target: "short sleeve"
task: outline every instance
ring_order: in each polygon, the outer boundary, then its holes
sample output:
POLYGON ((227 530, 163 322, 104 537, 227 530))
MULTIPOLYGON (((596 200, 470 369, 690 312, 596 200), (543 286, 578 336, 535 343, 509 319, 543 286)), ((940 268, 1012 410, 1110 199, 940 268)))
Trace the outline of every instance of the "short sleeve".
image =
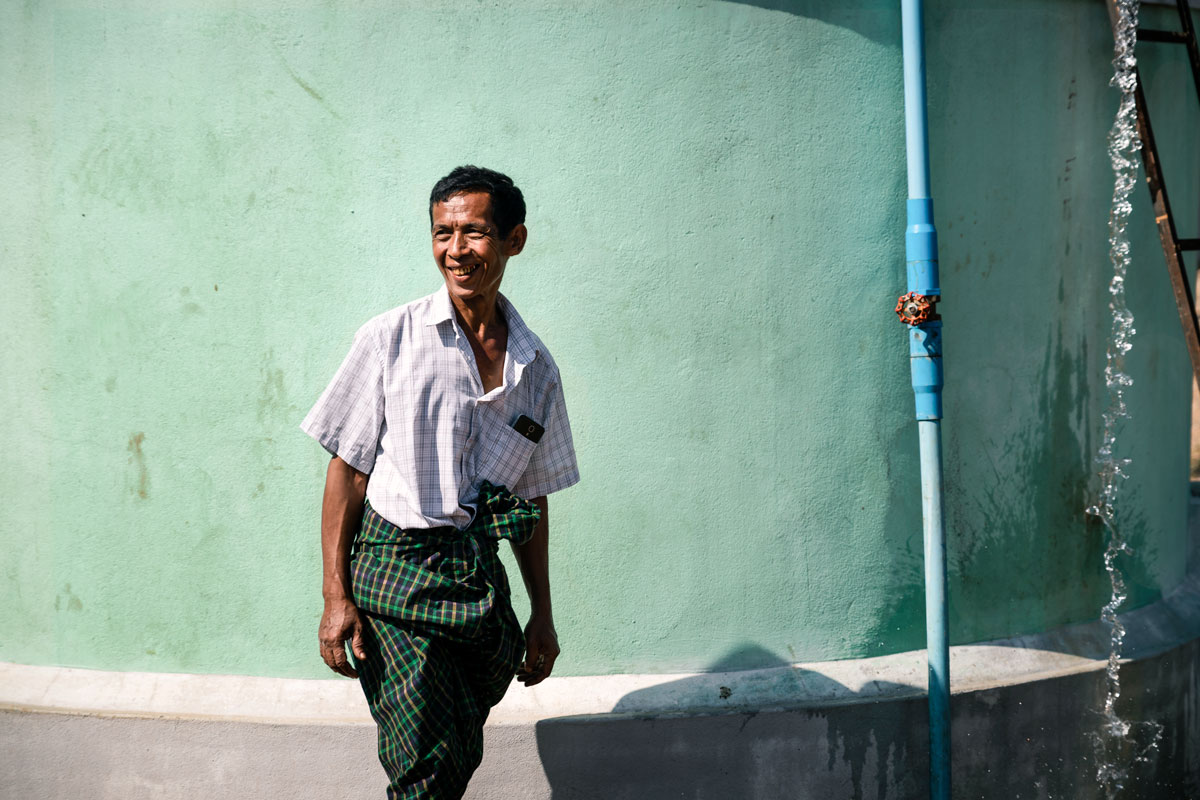
POLYGON ((556 381, 547 404, 544 427, 545 431, 533 453, 526 470, 512 491, 519 496, 530 499, 547 495, 569 487, 579 482, 580 478, 567 411, 560 382, 556 381))
POLYGON ((349 352, 332 380, 301 424, 301 429, 316 440, 331 454, 339 457, 356 470, 369 474, 373 469, 384 420, 383 357, 370 334, 360 329, 349 352))

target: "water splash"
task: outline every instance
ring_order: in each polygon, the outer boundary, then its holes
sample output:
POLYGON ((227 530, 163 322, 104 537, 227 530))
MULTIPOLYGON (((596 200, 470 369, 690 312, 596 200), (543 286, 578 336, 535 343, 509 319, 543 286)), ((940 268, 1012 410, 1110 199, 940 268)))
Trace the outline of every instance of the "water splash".
POLYGON ((1121 93, 1119 108, 1108 138, 1108 150, 1114 174, 1114 187, 1108 224, 1109 252, 1113 273, 1109 286, 1112 329, 1106 356, 1105 379, 1110 403, 1103 415, 1103 437, 1096 457, 1101 485, 1098 502, 1086 510, 1101 519, 1108 534, 1104 562, 1111 584, 1111 595, 1100 616, 1110 629, 1110 648, 1106 672, 1107 690, 1100 728, 1092 735, 1097 766, 1097 779, 1109 800, 1117 798, 1135 764, 1147 760, 1151 750, 1156 749, 1162 734, 1162 726, 1155 722, 1130 722, 1117 715, 1116 704, 1121 692, 1120 661, 1126 631, 1116 612, 1127 598, 1127 588, 1117 562, 1119 556, 1132 552, 1116 520, 1115 507, 1121 483, 1127 478, 1130 459, 1116 456, 1116 444, 1120 421, 1129 417, 1124 393, 1133 380, 1124 370, 1126 355, 1132 347, 1134 317, 1125 303, 1125 282, 1130 260, 1130 246, 1126 229, 1132 208, 1130 196, 1137 183, 1140 138, 1137 130, 1135 92, 1137 81, 1135 49, 1139 0, 1116 0, 1117 22, 1115 27, 1114 76, 1111 82, 1121 93))

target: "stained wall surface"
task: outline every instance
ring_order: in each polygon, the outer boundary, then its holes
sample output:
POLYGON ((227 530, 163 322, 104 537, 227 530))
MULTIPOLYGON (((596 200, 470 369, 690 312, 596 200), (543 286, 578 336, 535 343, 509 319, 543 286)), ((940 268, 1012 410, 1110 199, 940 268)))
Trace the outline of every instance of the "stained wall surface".
MULTIPOLYGON (((565 674, 694 670, 866 656, 917 648, 924 643, 918 467, 905 334, 891 310, 904 287, 905 174, 899 3, 881 0, 737 3, 316 2, 312 0, 34 0, 0 5, 0 264, 8 347, 1 363, 0 660, 109 669, 323 677, 314 637, 320 609, 317 519, 326 455, 296 428, 367 317, 437 289, 424 204, 433 181, 460 162, 507 170, 527 192, 531 243, 509 267, 504 288, 562 367, 584 482, 552 499, 554 596, 565 674)), ((1097 445, 1107 318, 1106 214, 1112 185, 1103 142, 1117 99, 1107 84, 1111 42, 1102 5, 1082 0, 969 4, 928 3, 930 122, 946 328, 946 464, 953 641, 980 641, 1094 617, 1108 594, 1101 529, 1082 512, 1097 489, 1091 459, 1097 445)), ((1133 606, 1154 600, 1183 576, 1188 460, 1189 368, 1144 190, 1137 189, 1130 305, 1137 319, 1130 421, 1120 445, 1134 462, 1120 516, 1136 552, 1125 558, 1133 606)), ((1188 147, 1200 124, 1183 53, 1145 45, 1143 69, 1184 235, 1199 215, 1200 155, 1188 147)))

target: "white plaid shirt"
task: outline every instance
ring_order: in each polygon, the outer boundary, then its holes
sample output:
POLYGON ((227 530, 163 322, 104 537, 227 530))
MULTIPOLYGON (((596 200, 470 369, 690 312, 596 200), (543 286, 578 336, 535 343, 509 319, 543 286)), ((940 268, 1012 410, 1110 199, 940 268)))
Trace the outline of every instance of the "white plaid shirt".
POLYGON ((360 328, 341 367, 301 425, 301 429, 354 468, 369 475, 367 498, 378 514, 402 528, 465 527, 471 522, 480 484, 486 479, 529 500, 577 484, 579 475, 558 369, 545 347, 501 294, 499 304, 509 331, 502 386, 484 393, 473 351, 458 324, 447 289, 438 292, 375 317, 360 328), (511 426, 523 414, 546 429, 536 444, 511 426))

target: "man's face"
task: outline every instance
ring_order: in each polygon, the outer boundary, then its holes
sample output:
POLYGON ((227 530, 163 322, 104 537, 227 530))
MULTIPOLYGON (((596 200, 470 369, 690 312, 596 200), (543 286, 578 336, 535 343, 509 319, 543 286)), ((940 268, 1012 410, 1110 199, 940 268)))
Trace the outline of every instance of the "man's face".
POLYGON ((504 240, 493 220, 491 197, 485 192, 465 192, 454 195, 432 206, 432 241, 434 257, 452 297, 464 301, 480 298, 495 300, 508 258, 520 252, 526 238, 524 225, 517 225, 504 240))

